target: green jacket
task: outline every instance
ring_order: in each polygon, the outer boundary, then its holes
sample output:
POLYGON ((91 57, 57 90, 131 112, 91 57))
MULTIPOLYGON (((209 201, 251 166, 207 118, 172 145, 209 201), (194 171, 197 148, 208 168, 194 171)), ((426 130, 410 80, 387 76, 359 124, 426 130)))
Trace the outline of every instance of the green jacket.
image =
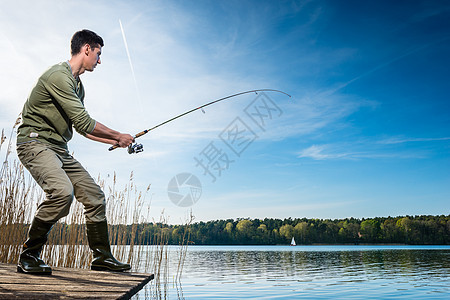
POLYGON ((35 86, 32 90, 23 108, 22 115, 22 123, 18 129, 17 144, 25 143, 34 140, 52 144, 67 149, 67 143, 73 136, 73 126, 80 134, 85 135, 93 131, 96 123, 96 121, 90 117, 84 106, 84 88, 80 80, 75 79, 72 74, 71 68, 68 62, 63 62, 49 68, 38 80, 35 86))

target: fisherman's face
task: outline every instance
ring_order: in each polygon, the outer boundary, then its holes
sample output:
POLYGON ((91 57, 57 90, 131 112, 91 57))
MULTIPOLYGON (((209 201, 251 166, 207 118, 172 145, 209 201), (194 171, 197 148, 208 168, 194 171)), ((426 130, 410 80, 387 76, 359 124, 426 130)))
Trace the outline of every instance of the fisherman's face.
POLYGON ((87 46, 85 52, 87 56, 85 60, 85 69, 86 71, 90 71, 92 72, 97 65, 97 64, 101 64, 101 58, 100 60, 101 50, 101 46, 96 47, 92 49, 88 44, 87 46))

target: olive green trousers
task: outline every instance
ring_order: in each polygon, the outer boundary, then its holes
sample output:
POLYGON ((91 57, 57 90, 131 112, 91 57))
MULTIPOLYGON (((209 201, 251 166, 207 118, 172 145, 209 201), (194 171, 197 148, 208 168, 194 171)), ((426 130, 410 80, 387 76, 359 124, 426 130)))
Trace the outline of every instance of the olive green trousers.
POLYGON ((17 153, 20 160, 46 194, 46 199, 38 206, 35 217, 44 222, 55 222, 68 215, 74 197, 84 205, 84 211, 86 223, 92 223, 101 222, 106 220, 105 212, 106 208, 105 195, 99 186, 90 175, 76 159, 72 157, 66 149, 48 144, 35 141, 17 145, 17 153))

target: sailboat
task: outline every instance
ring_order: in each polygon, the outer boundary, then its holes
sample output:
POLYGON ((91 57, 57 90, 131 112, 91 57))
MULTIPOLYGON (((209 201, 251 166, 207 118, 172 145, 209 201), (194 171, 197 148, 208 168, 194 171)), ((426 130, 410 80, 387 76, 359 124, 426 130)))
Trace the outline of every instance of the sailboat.
POLYGON ((296 246, 296 243, 294 237, 293 237, 291 241, 290 247, 291 246, 296 246))

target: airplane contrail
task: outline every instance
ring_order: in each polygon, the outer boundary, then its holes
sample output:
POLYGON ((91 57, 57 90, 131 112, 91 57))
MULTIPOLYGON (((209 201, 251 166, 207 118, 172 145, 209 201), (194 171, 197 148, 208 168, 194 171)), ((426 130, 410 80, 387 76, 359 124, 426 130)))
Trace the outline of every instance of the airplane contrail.
POLYGON ((122 24, 121 20, 119 18, 119 22, 123 39, 129 63, 131 69, 132 75, 136 90, 139 104, 141 111, 143 111, 143 107, 142 103, 138 86, 134 70, 131 58, 129 51, 128 45, 125 34, 122 24))

